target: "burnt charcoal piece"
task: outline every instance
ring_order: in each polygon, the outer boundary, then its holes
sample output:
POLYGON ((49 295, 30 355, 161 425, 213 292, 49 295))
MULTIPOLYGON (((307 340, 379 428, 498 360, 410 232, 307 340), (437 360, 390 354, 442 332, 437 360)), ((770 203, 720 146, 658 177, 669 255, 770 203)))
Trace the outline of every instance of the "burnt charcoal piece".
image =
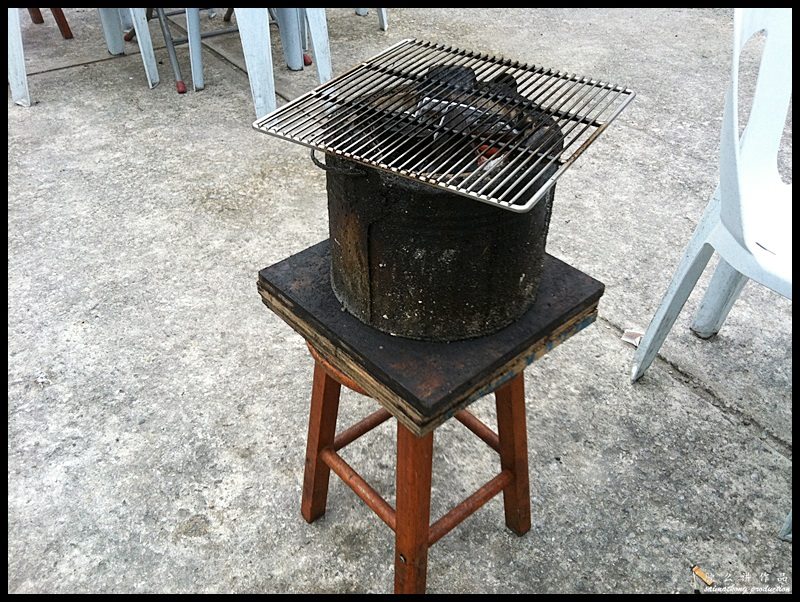
POLYGON ((467 90, 475 89, 476 83, 476 76, 474 71, 469 67, 449 65, 435 65, 428 70, 424 77, 425 82, 445 83, 451 86, 467 90))
POLYGON ((495 94, 508 96, 515 98, 519 98, 516 78, 512 75, 508 73, 502 73, 485 83, 486 88, 495 94))

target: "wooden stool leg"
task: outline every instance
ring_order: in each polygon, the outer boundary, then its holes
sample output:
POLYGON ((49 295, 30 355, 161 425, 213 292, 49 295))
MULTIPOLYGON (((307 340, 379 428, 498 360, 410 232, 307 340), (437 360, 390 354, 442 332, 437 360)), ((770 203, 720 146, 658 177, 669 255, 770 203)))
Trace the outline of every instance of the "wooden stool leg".
POLYGON ((325 513, 329 481, 330 469, 320 458, 320 452, 334 442, 341 384, 330 376, 319 363, 315 362, 305 465, 304 482, 301 507, 302 516, 309 524, 325 513))
POLYGON ((429 535, 432 460, 433 450, 433 432, 418 438, 398 421, 396 493, 396 538, 395 561, 395 593, 410 594, 420 594, 425 592, 427 571, 427 558, 429 535))
POLYGON ((73 35, 70 28, 66 18, 61 8, 50 8, 51 11, 61 33, 63 39, 72 39, 73 35))
POLYGON ((496 400, 498 431, 502 469, 510 470, 514 478, 503 491, 504 506, 506 525, 519 536, 529 531, 531 526, 530 494, 529 485, 527 437, 524 392, 524 378, 522 372, 515 378, 495 392, 496 400))
POLYGON ((27 8, 28 12, 30 16, 32 23, 36 24, 40 24, 44 23, 43 17, 39 8, 27 8))

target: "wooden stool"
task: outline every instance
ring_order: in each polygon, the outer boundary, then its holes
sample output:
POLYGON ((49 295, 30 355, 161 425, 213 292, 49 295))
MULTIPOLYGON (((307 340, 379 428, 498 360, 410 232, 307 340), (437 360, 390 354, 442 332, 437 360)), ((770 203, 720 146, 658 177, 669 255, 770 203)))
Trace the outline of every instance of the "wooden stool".
POLYGON ((392 337, 365 325, 343 310, 330 288, 328 240, 259 272, 258 288, 264 302, 306 339, 315 362, 301 510, 305 521, 312 522, 325 513, 330 469, 336 473, 396 534, 395 557, 395 593, 425 593, 428 548, 502 490, 506 525, 519 536, 529 531, 531 523, 523 371, 526 366, 595 320, 603 284, 548 255, 536 303, 521 319, 498 333, 477 339, 447 343, 432 343, 392 337), (500 454, 500 473, 431 525, 430 510, 433 434, 436 427, 453 416, 500 454), (395 510, 336 452, 392 417, 398 419, 395 510), (384 407, 349 428, 335 434, 341 384, 378 401, 384 407), (498 430, 497 434, 463 408, 493 391, 496 398, 498 430))
POLYGON ((308 347, 315 361, 301 514, 309 524, 325 513, 330 468, 396 533, 395 564, 395 593, 420 593, 425 591, 428 548, 497 494, 503 490, 506 525, 519 536, 525 534, 531 527, 527 442, 524 399, 524 380, 522 372, 496 391, 498 434, 466 410, 457 411, 455 417, 501 455, 501 473, 430 526, 430 513, 433 431, 419 438, 398 421, 396 488, 396 511, 357 473, 336 452, 390 418, 391 414, 386 409, 380 409, 336 436, 336 423, 341 383, 361 394, 368 395, 358 384, 333 366, 309 343, 308 347))

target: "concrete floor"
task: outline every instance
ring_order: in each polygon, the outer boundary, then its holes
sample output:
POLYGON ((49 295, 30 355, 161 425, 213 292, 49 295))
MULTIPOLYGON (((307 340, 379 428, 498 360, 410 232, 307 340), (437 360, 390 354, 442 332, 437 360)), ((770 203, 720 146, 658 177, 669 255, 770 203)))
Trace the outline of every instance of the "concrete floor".
MULTIPOLYGON (((254 283, 258 270, 327 237, 324 177, 301 148, 252 131, 253 107, 236 37, 214 38, 205 54, 207 89, 177 96, 163 49, 157 49, 163 84, 148 91, 138 55, 108 58, 93 9, 69 9, 75 40, 62 41, 47 11, 45 26, 22 20, 30 89, 37 104, 25 110, 8 102, 8 588, 10 592, 388 592, 393 584, 393 536, 344 484, 333 478, 327 516, 311 526, 301 520, 299 502, 312 364, 301 338, 262 305, 254 283)), ((390 31, 379 32, 375 13, 360 19, 348 9, 328 9, 335 72, 405 37, 431 39, 618 82, 638 92, 635 102, 559 184, 547 250, 607 284, 598 322, 526 371, 533 529, 520 539, 504 528, 501 501, 493 500, 430 550, 429 592, 689 592, 691 565, 698 564, 724 585, 792 587, 792 548, 776 535, 792 503, 792 303, 754 283, 747 286, 719 336, 706 342, 693 337, 687 327, 712 271, 708 269, 650 370, 636 386, 628 382, 633 348, 619 340, 624 328, 645 328, 715 185, 719 125, 730 57, 731 10, 390 9, 390 31)), ((437 430, 432 513, 439 516, 496 471, 493 454, 458 424, 437 430)), ((346 450, 345 458, 392 501, 394 433, 388 423, 346 450)), ((279 65, 275 78, 282 98, 291 98, 315 84, 314 70, 293 74, 279 65)), ((348 424, 374 408, 374 402, 346 392, 339 424, 348 424)), ((791 117, 780 157, 781 172, 791 180, 791 117)), ((490 399, 474 407, 491 424, 490 399)), ((742 77, 752 85, 756 68, 750 60, 742 77)), ((178 54, 189 80, 187 51, 178 54)))

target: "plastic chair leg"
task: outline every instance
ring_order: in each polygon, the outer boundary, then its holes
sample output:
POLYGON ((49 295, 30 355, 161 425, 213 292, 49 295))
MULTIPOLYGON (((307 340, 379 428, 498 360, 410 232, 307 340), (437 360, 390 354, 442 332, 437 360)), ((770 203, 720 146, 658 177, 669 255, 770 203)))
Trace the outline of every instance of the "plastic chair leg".
MULTIPOLYGON (((128 9, 122 8, 118 9, 119 16, 122 24, 123 31, 133 30, 134 25, 128 9)), ((153 13, 154 9, 149 8, 145 10, 146 15, 146 19, 148 22, 154 18, 153 13)))
POLYGON ((635 353, 630 381, 634 382, 639 379, 651 364, 701 275, 713 253, 713 247, 707 242, 709 233, 718 218, 714 214, 718 209, 718 205, 712 201, 697 228, 678 266, 670 284, 635 353))
POLYGON ((305 12, 311 37, 311 41, 319 79, 320 83, 324 83, 332 78, 331 58, 325 8, 306 8, 305 12))
POLYGON ((136 34, 136 36, 143 62, 145 73, 148 80, 149 87, 154 88, 160 82, 156 61, 149 29, 144 8, 129 8, 130 14, 136 34))
POLYGON ((198 91, 204 89, 204 83, 200 21, 200 8, 186 8, 187 37, 188 41, 193 90, 198 91))
POLYGON ((740 294, 748 278, 740 273, 721 257, 718 265, 690 328, 700 338, 707 339, 718 333, 734 303, 740 294))
POLYGON ((792 543, 792 511, 790 510, 781 529, 779 533, 779 538, 783 540, 792 543))
POLYGON ((303 70, 303 65, 301 32, 300 9, 292 8, 277 8, 276 15, 279 26, 281 43, 288 68, 294 71, 303 70))
POLYGON ((123 23, 122 25, 119 9, 114 8, 98 8, 99 14, 108 52, 113 55, 119 55, 124 54, 123 23))
POLYGON ((15 104, 27 107, 31 106, 31 101, 27 81, 19 16, 19 8, 8 8, 8 80, 11 90, 12 99, 15 104))
POLYGON ((262 117, 276 108, 276 101, 270 39, 268 10, 263 8, 236 8, 235 11, 247 70, 257 119, 262 117))
MULTIPOLYGON (((379 23, 381 31, 388 31, 388 8, 377 8, 379 23)), ((369 8, 355 8, 355 14, 359 16, 367 16, 369 13, 369 8)))
MULTIPOLYGON (((305 10, 303 7, 301 10, 300 26, 301 44, 303 52, 306 53, 310 49, 309 44, 309 38, 308 31, 307 18, 305 15, 305 10)), ((304 61, 305 63, 305 56, 304 61)))

